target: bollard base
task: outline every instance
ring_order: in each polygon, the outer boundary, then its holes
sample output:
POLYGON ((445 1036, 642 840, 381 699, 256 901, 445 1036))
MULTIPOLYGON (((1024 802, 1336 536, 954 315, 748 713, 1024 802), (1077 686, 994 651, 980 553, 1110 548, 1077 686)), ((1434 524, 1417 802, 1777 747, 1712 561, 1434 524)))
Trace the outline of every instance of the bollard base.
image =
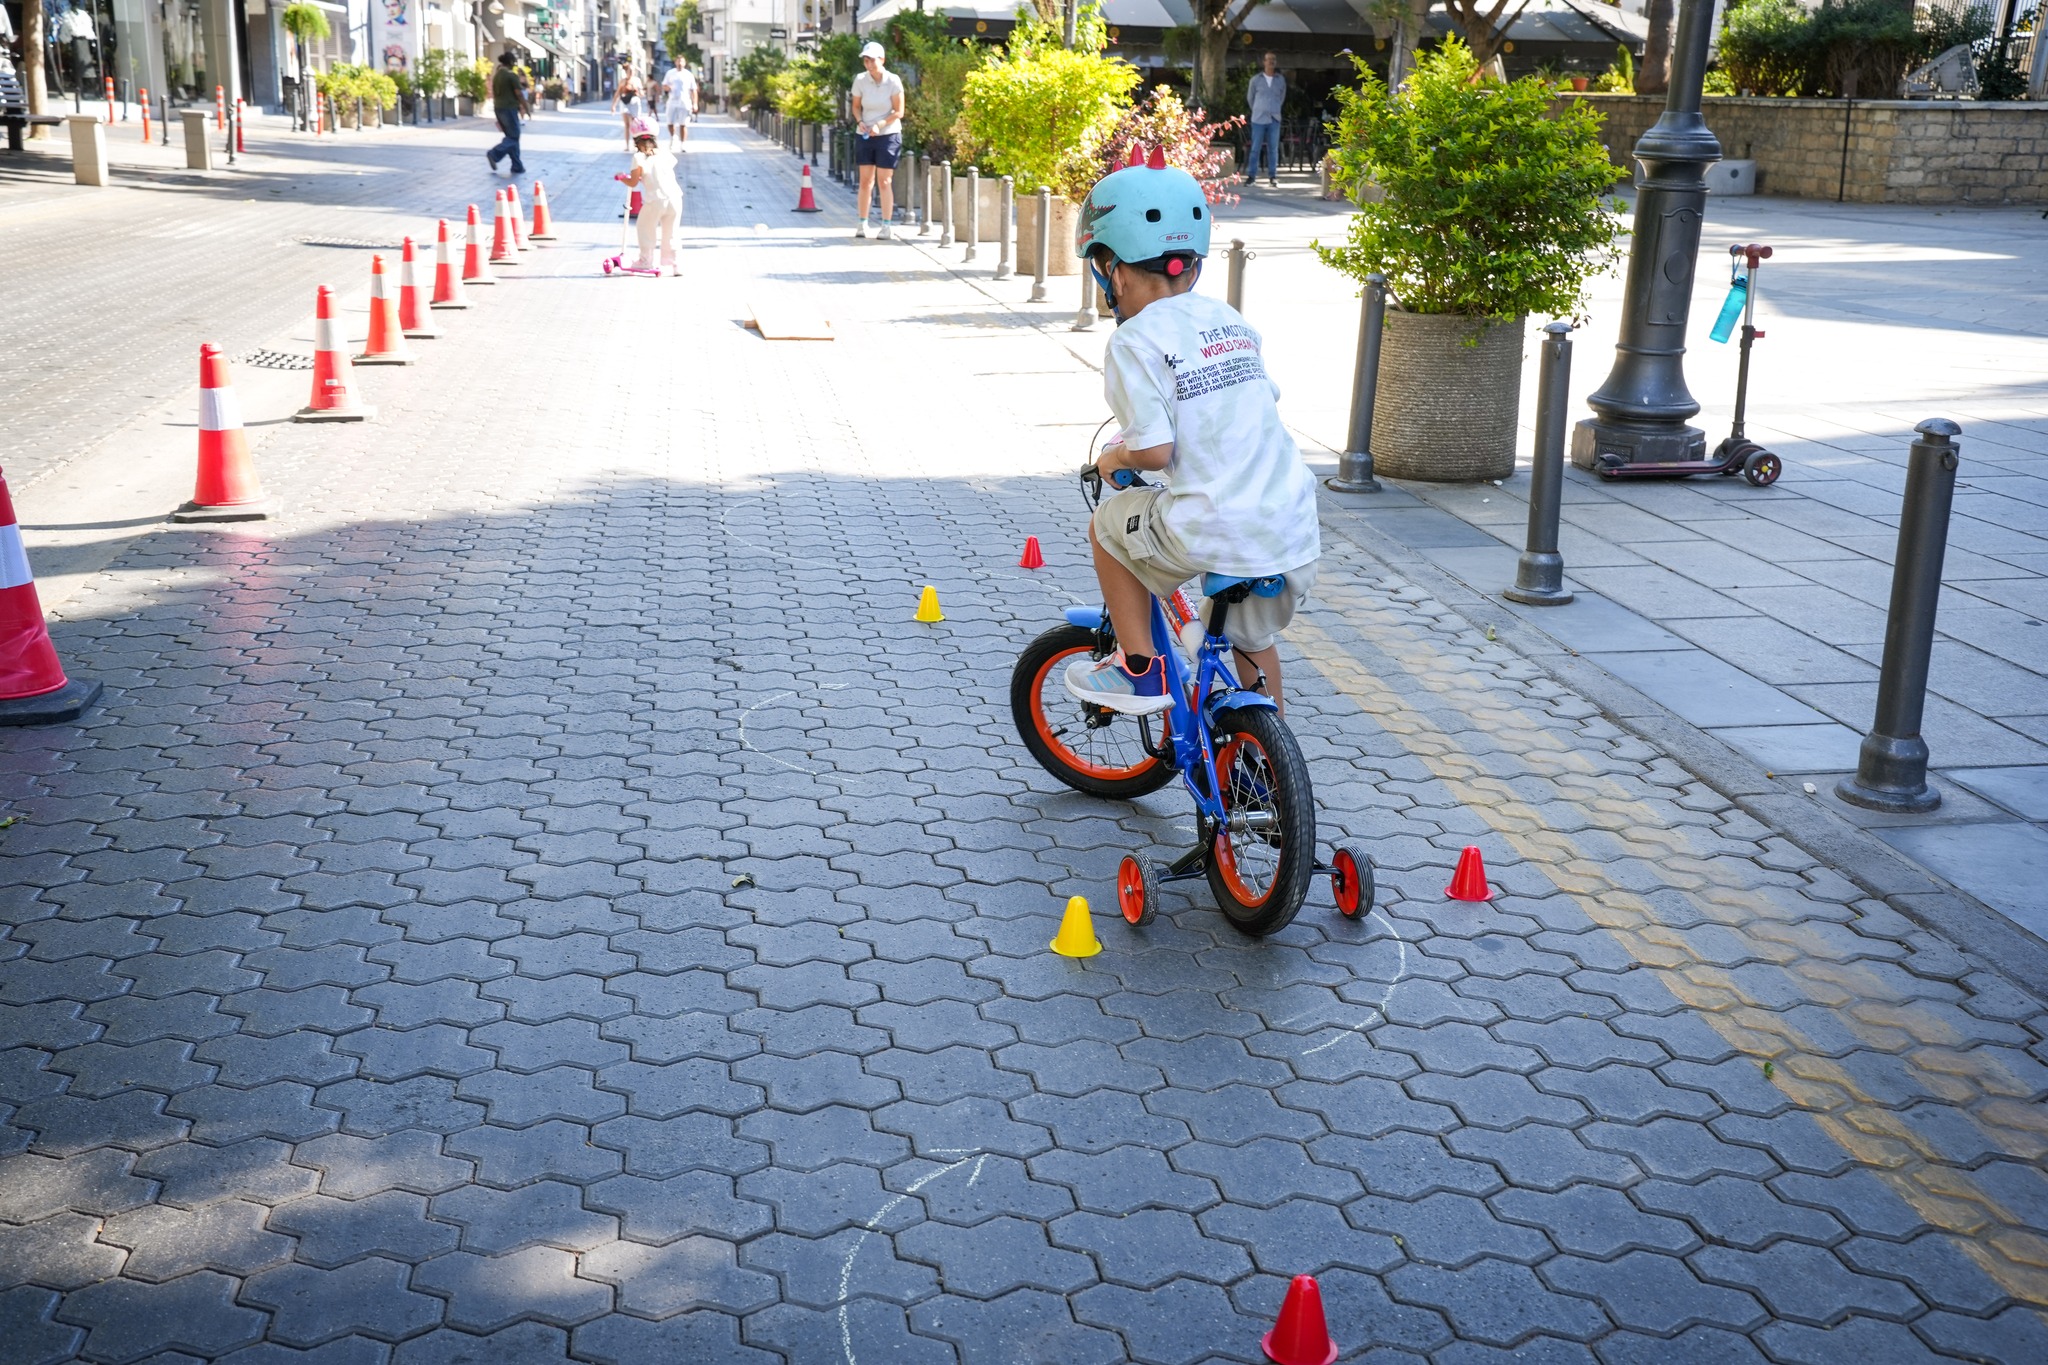
POLYGON ((1324 481, 1326 487, 1336 492, 1357 494, 1382 492, 1383 488, 1374 473, 1374 458, 1369 451, 1361 452, 1346 452, 1341 455, 1337 474, 1324 481))
POLYGON ((0 700, 0 726, 27 726, 67 722, 78 719, 99 697, 103 689, 101 682, 74 678, 58 689, 35 696, 0 700))
POLYGON ((1874 733, 1867 734, 1860 745, 1858 771, 1835 784, 1835 794, 1844 801, 1863 808, 1888 813, 1923 813, 1939 807, 1943 798, 1926 780, 1929 749, 1922 737, 1895 738, 1874 733))
POLYGON ((1570 591, 1561 588, 1553 591, 1523 588, 1518 586, 1503 590, 1502 595, 1505 599, 1519 604, 1533 606, 1561 606, 1571 604, 1576 596, 1570 591))
POLYGON ((1557 552, 1524 552, 1519 558, 1515 585, 1503 591, 1502 596, 1510 601, 1529 606, 1562 606, 1574 601, 1574 594, 1563 587, 1563 560, 1557 552))

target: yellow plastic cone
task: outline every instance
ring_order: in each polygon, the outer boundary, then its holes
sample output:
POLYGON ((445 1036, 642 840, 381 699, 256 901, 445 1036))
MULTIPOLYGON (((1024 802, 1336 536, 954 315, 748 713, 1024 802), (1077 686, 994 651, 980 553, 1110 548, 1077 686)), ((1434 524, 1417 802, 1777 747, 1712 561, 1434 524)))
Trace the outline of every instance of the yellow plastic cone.
POLYGON ((914 619, 921 623, 935 623, 944 620, 935 587, 927 584, 923 589, 914 619))
POLYGON ((1072 958, 1092 957, 1103 950, 1094 932, 1088 903, 1084 897, 1074 895, 1067 903, 1059 931, 1049 946, 1054 953, 1072 958))

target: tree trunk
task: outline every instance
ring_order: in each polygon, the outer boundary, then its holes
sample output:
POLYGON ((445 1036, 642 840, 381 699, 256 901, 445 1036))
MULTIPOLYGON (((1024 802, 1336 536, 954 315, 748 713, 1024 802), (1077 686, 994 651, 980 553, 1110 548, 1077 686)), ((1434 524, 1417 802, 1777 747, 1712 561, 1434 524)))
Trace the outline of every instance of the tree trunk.
MULTIPOLYGON (((46 114, 47 96, 45 58, 46 49, 44 7, 38 0, 23 4, 22 45, 22 70, 28 112, 32 114, 46 114)), ((32 138, 48 138, 48 126, 32 126, 27 133, 32 138)))
POLYGON ((1394 21, 1395 27, 1389 54, 1387 83, 1390 89, 1399 87, 1412 72, 1414 52, 1426 30, 1426 15, 1430 0, 1405 0, 1404 10, 1394 21))
POLYGON ((1670 54, 1675 13, 1674 0, 1647 0, 1646 18, 1647 26, 1646 46, 1635 82, 1635 89, 1638 94, 1653 95, 1666 93, 1669 86, 1670 54))
MULTIPOLYGON (((1218 97, 1225 88, 1226 61, 1234 32, 1219 24, 1203 23, 1198 28, 1194 92, 1204 104, 1218 97)), ((1220 117, 1223 111, 1210 111, 1220 117)))

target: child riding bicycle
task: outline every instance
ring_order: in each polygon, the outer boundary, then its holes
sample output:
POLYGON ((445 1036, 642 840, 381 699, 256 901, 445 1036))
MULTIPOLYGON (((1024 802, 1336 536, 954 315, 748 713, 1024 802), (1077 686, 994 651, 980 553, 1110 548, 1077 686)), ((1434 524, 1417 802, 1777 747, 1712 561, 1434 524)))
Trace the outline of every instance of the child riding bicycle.
POLYGON ((1284 706, 1277 639, 1315 583, 1320 544, 1314 479, 1277 414, 1278 391, 1263 365, 1260 336, 1229 306, 1193 292, 1212 235, 1206 196, 1189 172, 1167 166, 1158 148, 1142 164, 1134 148, 1130 164, 1099 180, 1082 206, 1075 253, 1087 262, 1118 320, 1105 357, 1105 396, 1122 429, 1100 453, 1095 468, 1109 482, 1126 484, 1129 470, 1164 475, 1164 482, 1128 488, 1102 500, 1089 526, 1095 566, 1120 649, 1104 660, 1076 659, 1064 675, 1067 691, 1084 703, 1127 714, 1152 715, 1173 706, 1151 631, 1150 597, 1168 598, 1186 581, 1207 574, 1285 580, 1272 595, 1254 595, 1233 606, 1223 620, 1241 680, 1284 706))

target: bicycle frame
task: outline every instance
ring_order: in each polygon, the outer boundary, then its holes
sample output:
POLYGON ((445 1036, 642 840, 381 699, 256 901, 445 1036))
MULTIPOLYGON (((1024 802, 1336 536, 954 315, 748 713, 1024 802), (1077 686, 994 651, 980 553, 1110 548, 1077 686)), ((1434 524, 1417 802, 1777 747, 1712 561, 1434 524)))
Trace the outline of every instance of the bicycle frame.
MULTIPOLYGON (((1167 726, 1171 760, 1194 800, 1205 828, 1213 829, 1227 818, 1217 786, 1212 730, 1222 714, 1235 709, 1278 709, 1272 698, 1243 689, 1236 680, 1229 641, 1213 629, 1206 631, 1191 678, 1159 599, 1151 599, 1151 625, 1154 650, 1164 665, 1167 690, 1175 704, 1159 716, 1167 726)), ((1070 607, 1064 612, 1068 622, 1107 634, 1110 629, 1106 608, 1070 607)), ((1229 603, 1219 602, 1215 624, 1219 629, 1229 603)))

